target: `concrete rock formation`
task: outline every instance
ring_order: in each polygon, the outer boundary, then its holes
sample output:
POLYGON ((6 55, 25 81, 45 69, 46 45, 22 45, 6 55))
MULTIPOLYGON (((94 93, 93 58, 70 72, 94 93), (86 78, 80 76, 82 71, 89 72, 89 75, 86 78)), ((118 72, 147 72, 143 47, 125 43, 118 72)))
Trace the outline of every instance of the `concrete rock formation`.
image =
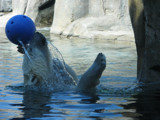
POLYGON ((130 6, 130 12, 132 23, 134 29, 136 44, 137 48, 138 60, 138 70, 137 72, 139 81, 149 85, 152 88, 150 89, 155 89, 159 88, 160 78, 160 24, 159 22, 160 18, 159 14, 160 10, 160 1, 158 0, 129 0, 130 6))
POLYGON ((37 26, 50 26, 52 22, 54 10, 54 0, 33 0, 35 1, 31 0, 12 0, 12 4, 13 12, 9 13, 5 15, 0 16, 0 27, 5 27, 6 23, 9 19, 10 18, 15 15, 19 14, 23 14, 28 16, 35 22, 37 26), (46 3, 49 3, 49 6, 45 7, 46 3))
POLYGON ((144 13, 143 0, 129 0, 129 10, 132 24, 134 32, 136 45, 137 51, 137 78, 138 78, 140 82, 141 81, 142 73, 142 71, 143 65, 142 65, 144 60, 143 59, 144 54, 145 38, 144 20, 144 13))
MULTIPOLYGON (((107 0, 57 0, 55 3, 55 0, 12 0, 12 4, 13 12, 6 15, 1 14, 0 19, 0 27, 4 27, 9 18, 17 14, 23 14, 28 16, 32 18, 32 19, 36 24, 38 26, 51 26, 51 33, 58 34, 60 34, 68 36, 75 36, 85 38, 96 38, 122 40, 133 40, 133 34, 130 21, 128 9, 128 0, 111 0, 113 1, 107 0), (54 8, 55 5, 55 10, 54 8), (53 18, 54 15, 54 20, 53 18)), ((8 0, 4 0, 2 1, 6 1, 8 0)))
POLYGON ((0 0, 0 12, 8 12, 12 11, 12 0, 0 0))
POLYGON ((107 0, 57 0, 55 6, 55 11, 53 23, 51 29, 51 33, 60 34, 68 36, 76 36, 86 38, 95 38, 118 39, 122 40, 127 39, 132 39, 128 37, 133 37, 133 35, 129 16, 128 7, 128 0, 111 0, 113 1, 107 0))

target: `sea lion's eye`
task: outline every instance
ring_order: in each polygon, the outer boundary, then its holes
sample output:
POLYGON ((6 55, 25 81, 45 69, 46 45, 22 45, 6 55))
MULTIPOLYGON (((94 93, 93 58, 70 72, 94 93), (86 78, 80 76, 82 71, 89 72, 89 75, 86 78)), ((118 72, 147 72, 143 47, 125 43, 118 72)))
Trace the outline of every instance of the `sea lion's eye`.
POLYGON ((44 38, 41 39, 41 44, 44 46, 46 43, 46 39, 44 38))

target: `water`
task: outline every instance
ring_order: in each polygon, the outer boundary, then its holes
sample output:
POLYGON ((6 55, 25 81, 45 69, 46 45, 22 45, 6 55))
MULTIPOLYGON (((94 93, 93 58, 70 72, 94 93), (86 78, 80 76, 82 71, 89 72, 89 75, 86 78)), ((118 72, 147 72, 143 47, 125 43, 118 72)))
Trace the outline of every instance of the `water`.
POLYGON ((26 49, 22 41, 19 40, 19 42, 21 45, 24 51, 24 52, 30 61, 31 62, 32 62, 27 50, 26 49))
POLYGON ((53 36, 49 36, 49 31, 41 31, 59 50, 62 54, 65 62, 72 66, 72 67, 76 72, 79 77, 85 72, 92 63, 99 52, 103 52, 107 58, 107 66, 100 80, 102 82, 98 87, 97 94, 93 96, 77 93, 74 91, 65 91, 50 93, 37 93, 23 92, 23 83, 22 64, 23 56, 17 52, 16 46, 9 42, 3 33, 0 37, 0 119, 54 119, 58 120, 71 119, 86 119, 90 120, 94 119, 101 120, 105 119, 112 120, 139 120, 145 118, 149 118, 148 116, 153 114, 155 117, 159 113, 155 110, 159 110, 156 105, 160 105, 157 101, 155 106, 154 104, 157 98, 150 97, 141 95, 137 89, 135 89, 137 85, 136 78, 136 52, 134 43, 118 42, 114 41, 98 40, 90 40, 74 38, 67 39, 65 38, 60 38, 53 36), (153 98, 151 100, 148 98, 153 98), (153 100, 154 102, 150 104, 153 100))
MULTIPOLYGON (((48 47, 50 52, 52 56, 51 56, 53 59, 57 59, 58 58, 61 62, 63 66, 64 69, 65 67, 65 62, 63 56, 60 51, 55 47, 57 46, 54 46, 54 45, 51 41, 47 40, 48 44, 48 47)), ((67 72, 67 71, 66 70, 66 72, 67 72)))

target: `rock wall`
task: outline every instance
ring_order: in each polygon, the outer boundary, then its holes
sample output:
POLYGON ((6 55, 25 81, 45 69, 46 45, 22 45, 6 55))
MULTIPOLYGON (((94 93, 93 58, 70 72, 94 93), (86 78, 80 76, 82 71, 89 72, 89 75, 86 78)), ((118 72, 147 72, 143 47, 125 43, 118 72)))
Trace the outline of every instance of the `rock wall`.
POLYGON ((144 64, 144 53, 145 47, 144 49, 145 45, 145 29, 144 25, 145 27, 144 18, 144 11, 143 0, 129 0, 129 10, 131 18, 133 28, 134 32, 136 45, 137 51, 137 77, 139 81, 142 81, 142 75, 143 77, 142 73, 143 74, 142 70, 144 67, 143 62, 144 64))
POLYGON ((0 12, 8 12, 12 11, 12 0, 0 0, 0 12))
MULTIPOLYGON (((36 24, 38 26, 51 26, 51 33, 58 34, 60 34, 68 36, 76 36, 86 38, 100 38, 104 39, 133 40, 133 34, 130 21, 128 10, 128 0, 73 0, 57 0, 55 3, 55 0, 12 0, 12 4, 13 12, 9 14, 1 16, 0 17, 0 27, 4 27, 9 18, 17 14, 23 14, 28 16, 32 18, 32 19, 36 24), (54 7, 54 3, 55 5, 55 10, 54 7), (53 16, 54 14, 54 18, 53 20, 53 16)), ((8 0, 3 0, 6 1, 8 0)))
POLYGON ((23 14, 28 16, 34 21, 37 26, 50 26, 52 24, 54 11, 54 0, 12 0, 12 5, 13 11, 11 13, 1 16, 0 17, 0 27, 5 27, 6 23, 9 19, 10 18, 15 15, 19 14, 23 14), (45 6, 48 2, 49 4, 49 6, 45 7, 45 6))
POLYGON ((160 1, 158 0, 151 0, 153 1, 147 0, 143 0, 144 4, 145 27, 145 51, 144 56, 145 54, 144 63, 145 65, 144 69, 145 77, 144 77, 147 82, 152 82, 152 83, 156 82, 156 83, 160 81, 160 22, 159 24, 160 16, 159 17, 160 9, 160 1))
POLYGON ((160 21, 159 23, 160 17, 159 15, 160 11, 160 1, 158 0, 130 0, 130 12, 132 23, 134 30, 136 42, 138 58, 138 69, 137 74, 138 72, 138 77, 139 81, 145 83, 145 85, 147 85, 153 90, 158 88, 159 90, 160 78, 160 21))
POLYGON ((128 9, 128 0, 77 0, 57 0, 55 6, 55 11, 53 23, 51 29, 51 33, 60 34, 68 36, 76 36, 86 38, 94 38, 113 39, 118 39, 122 40, 129 39, 133 38, 132 28, 131 26, 128 9))

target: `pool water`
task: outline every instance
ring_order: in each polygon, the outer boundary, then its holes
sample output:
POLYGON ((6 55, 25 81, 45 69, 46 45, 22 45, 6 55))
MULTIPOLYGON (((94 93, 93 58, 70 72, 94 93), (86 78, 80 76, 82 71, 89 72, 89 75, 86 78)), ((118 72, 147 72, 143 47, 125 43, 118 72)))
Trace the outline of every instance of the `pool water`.
POLYGON ((145 104, 140 104, 143 103, 143 97, 138 94, 136 75, 136 51, 135 44, 130 42, 122 42, 106 40, 90 39, 68 38, 62 38, 50 35, 48 30, 40 30, 46 37, 49 40, 57 47, 63 56, 64 60, 68 64, 74 69, 80 79, 81 76, 88 68, 93 62, 99 52, 104 53, 107 59, 107 66, 100 80, 101 82, 97 89, 96 95, 90 95, 78 93, 74 91, 62 91, 50 93, 26 92, 23 91, 23 80, 22 65, 23 55, 17 52, 17 46, 8 41, 4 33, 0 37, 0 119, 54 119, 58 120, 71 119, 82 119, 89 120, 96 119, 101 120, 105 119, 112 120, 137 120, 141 119, 147 115, 151 115, 146 113, 150 113, 151 111, 155 113, 152 109, 146 109, 147 112, 143 111, 143 107, 150 103, 149 99, 145 104))

